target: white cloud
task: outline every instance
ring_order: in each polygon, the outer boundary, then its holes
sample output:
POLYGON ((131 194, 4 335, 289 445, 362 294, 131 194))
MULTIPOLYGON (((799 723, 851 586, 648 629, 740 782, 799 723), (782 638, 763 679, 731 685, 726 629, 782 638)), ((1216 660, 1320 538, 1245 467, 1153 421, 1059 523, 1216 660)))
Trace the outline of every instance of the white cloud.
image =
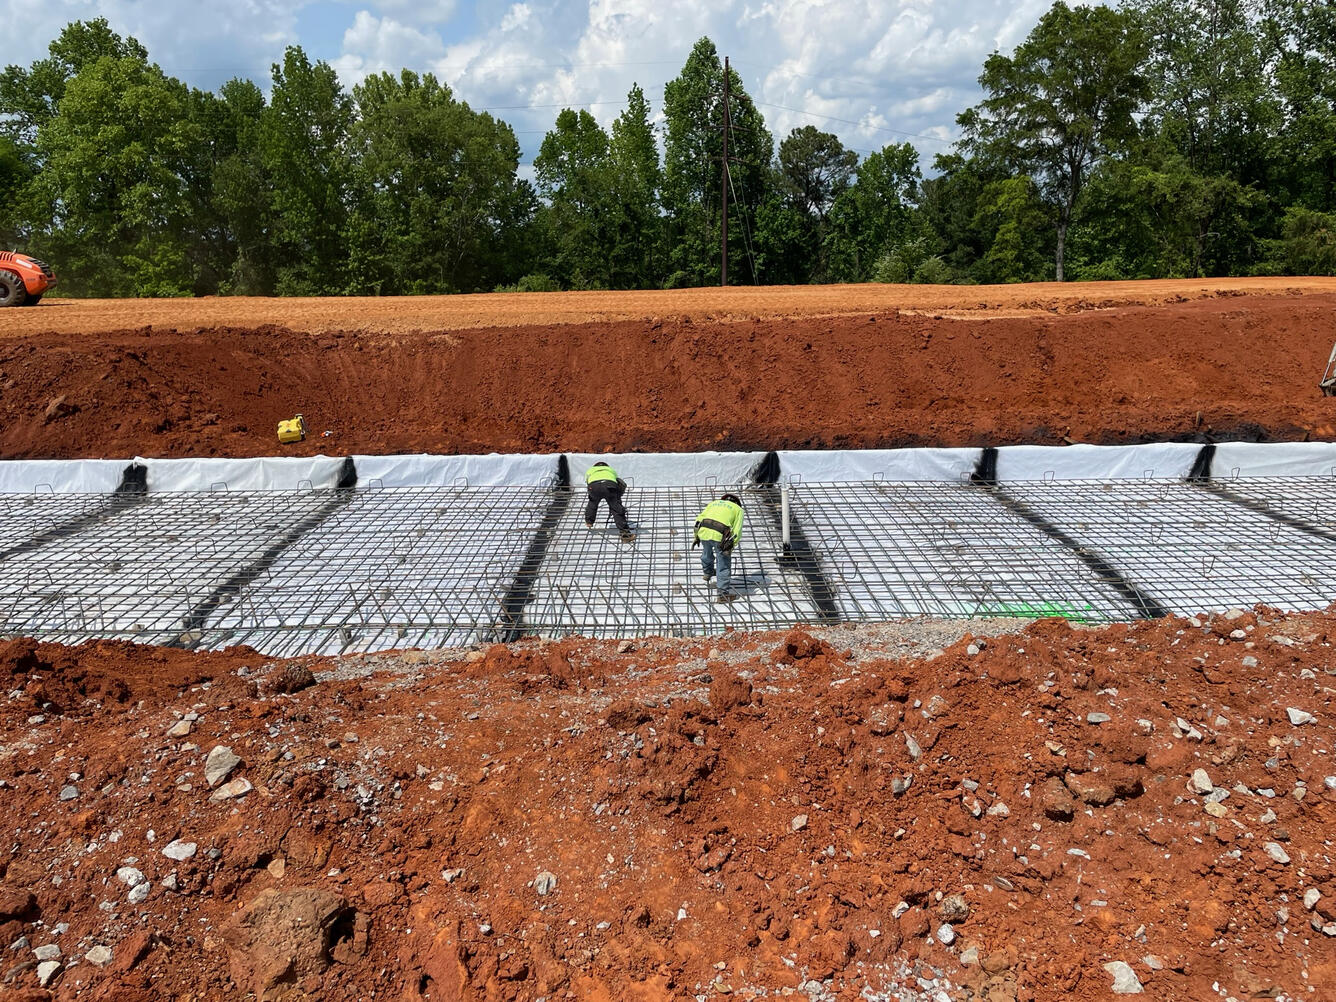
POLYGON ((521 31, 532 22, 533 11, 528 3, 515 3, 507 11, 500 24, 500 31, 504 33, 521 31))
POLYGON ((364 10, 356 12, 353 23, 344 34, 342 54, 331 62, 345 86, 352 86, 368 75, 383 72, 395 74, 405 68, 421 71, 431 66, 442 57, 446 48, 439 35, 432 31, 405 25, 388 17, 378 18, 364 10))
POLYGON ((422 24, 439 25, 449 22, 455 16, 457 9, 457 0, 374 0, 370 5, 383 15, 389 16, 402 23, 407 22, 422 24))
POLYGON ((40 29, 5 33, 2 61, 24 66, 47 55, 49 43, 68 22, 105 17, 116 32, 137 38, 148 49, 150 59, 163 67, 164 71, 196 87, 215 89, 230 77, 250 78, 267 88, 270 65, 280 59, 285 46, 299 42, 296 31, 299 11, 312 0, 246 0, 144 3, 133 0, 49 0, 36 8, 26 0, 0 0, 0 17, 5 25, 32 25, 36 16, 40 29))
MULTIPOLYGON (((696 40, 707 34, 731 59, 778 141, 796 126, 810 124, 835 133, 850 147, 865 151, 908 139, 930 160, 955 134, 955 115, 979 99, 976 79, 989 52, 1022 42, 1051 0, 712 0, 524 0, 476 4, 464 18, 459 0, 185 0, 156 4, 134 0, 49 0, 42 13, 49 37, 29 32, 6 38, 4 60, 26 64, 44 54, 49 39, 67 19, 107 16, 116 30, 138 36, 163 68, 197 86, 213 88, 232 75, 248 76, 266 86, 269 64, 280 59, 284 45, 298 43, 335 66, 346 85, 374 71, 432 70, 474 107, 491 109, 514 126, 530 156, 562 105, 588 108, 606 127, 619 112, 632 82, 640 82, 656 115, 661 113, 663 84, 679 72, 696 40)), ((0 15, 8 25, 31 21, 29 0, 0 0, 0 15)))

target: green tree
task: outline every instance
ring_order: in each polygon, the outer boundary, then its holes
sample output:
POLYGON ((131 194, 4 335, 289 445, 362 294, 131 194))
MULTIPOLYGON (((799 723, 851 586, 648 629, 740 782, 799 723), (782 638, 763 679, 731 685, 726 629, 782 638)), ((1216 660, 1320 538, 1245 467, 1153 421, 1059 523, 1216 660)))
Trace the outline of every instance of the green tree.
POLYGON ((12 139, 0 136, 0 192, 9 193, 10 197, 0 197, 0 249, 13 249, 23 243, 22 235, 24 230, 16 194, 23 191, 33 176, 33 170, 23 151, 12 139))
POLYGON ((1081 279, 1187 277, 1234 274, 1251 270, 1258 254, 1259 233, 1268 207, 1266 197, 1254 187, 1245 185, 1225 173, 1204 174, 1194 171, 1183 155, 1153 156, 1154 147, 1143 156, 1105 163, 1092 179, 1086 191, 1082 222, 1073 239, 1074 275, 1081 279))
POLYGON ((116 58, 107 55, 87 64, 66 83, 57 114, 39 126, 35 143, 41 170, 33 185, 39 217, 51 222, 33 237, 41 252, 61 262, 68 290, 120 296, 185 294, 196 285, 187 249, 192 209, 183 179, 200 146, 201 134, 190 116, 190 94, 186 87, 138 54, 116 58))
MULTIPOLYGON (((776 169, 772 182, 765 187, 765 196, 755 210, 751 239, 757 271, 769 284, 807 284, 822 272, 821 249, 816 222, 804 212, 792 198, 786 196, 782 179, 776 169)), ((730 230, 730 247, 736 238, 730 230)))
POLYGON ((211 143, 213 151, 210 190, 212 216, 217 222, 217 270, 219 291, 232 294, 273 295, 277 282, 277 258, 272 236, 274 225, 274 198, 269 177, 263 165, 260 137, 265 110, 264 95, 253 82, 234 79, 222 85, 218 101, 209 110, 211 143))
POLYGON ((348 188, 352 170, 348 147, 354 111, 351 99, 345 94, 332 68, 322 61, 312 65, 300 47, 287 48, 282 65, 273 65, 270 104, 264 111, 259 136, 261 163, 271 183, 277 286, 279 294, 312 295, 340 293, 350 286, 357 292, 368 291, 364 276, 348 274, 345 234, 348 215, 348 188))
POLYGON ((1280 238, 1270 242, 1271 257, 1268 263, 1268 270, 1293 275, 1336 275, 1336 214, 1319 212, 1293 205, 1285 213, 1280 238))
POLYGON ((957 117, 963 132, 961 147, 967 153, 1001 165, 1009 174, 1032 177, 1050 210, 1055 228, 1055 278, 1063 281, 1065 245, 1088 172, 1110 153, 1123 147, 1137 134, 1133 116, 1148 89, 1140 70, 1147 54, 1147 43, 1131 15, 1102 6, 1072 8, 1058 0, 1010 58, 995 52, 986 60, 979 82, 987 95, 982 102, 957 117))
MULTIPOLYGON (((981 281, 987 270, 982 262, 995 240, 999 214, 986 210, 995 185, 1013 176, 1000 165, 954 152, 937 156, 934 161, 936 176, 923 179, 919 188, 913 227, 924 237, 923 253, 941 259, 953 276, 962 281, 981 281)), ((1044 206, 1045 222, 1027 234, 1032 244, 1052 259, 1053 230, 1048 217, 1048 207, 1044 206)), ((912 236, 898 238, 895 244, 912 243, 912 236)))
POLYGON ((781 143, 778 150, 778 169, 775 185, 799 214, 807 231, 806 243, 810 245, 811 262, 804 277, 814 281, 829 281, 827 238, 830 228, 830 214, 837 200, 849 187, 858 164, 857 154, 845 148, 837 136, 819 130, 811 125, 794 129, 781 143))
POLYGON ((546 134, 534 162, 538 193, 548 203, 543 213, 553 254, 550 271, 568 288, 608 288, 613 277, 609 252, 619 213, 613 189, 608 136, 589 112, 563 109, 557 117, 554 129, 546 134))
POLYGON ((86 67, 102 58, 138 60, 147 63, 148 53, 135 38, 124 38, 113 32, 104 17, 88 21, 71 21, 50 44, 48 57, 37 61, 27 68, 10 65, 0 75, 0 132, 22 146, 34 146, 40 128, 55 118, 68 83, 86 67))
POLYGON ((972 271, 978 281, 994 284, 1040 281, 1048 278, 1049 261, 1044 243, 1034 239, 1035 234, 1044 230, 1048 216, 1036 188, 1029 177, 1014 177, 991 182, 984 187, 976 204, 974 227, 980 233, 989 235, 988 247, 972 271))
POLYGON ((921 178, 917 151, 908 143, 886 146, 880 151, 869 154, 857 167, 852 183, 842 190, 835 199, 830 215, 830 230, 826 237, 830 277, 837 281, 861 282, 870 279, 877 262, 887 249, 916 235, 914 204, 921 178))
POLYGON ((1327 0, 1266 0, 1266 28, 1276 61, 1275 76, 1285 115, 1276 155, 1295 203, 1322 212, 1336 212, 1336 7, 1327 0))
POLYGON ((1255 0, 1126 0, 1124 9, 1134 17, 1148 39, 1149 49, 1144 72, 1149 84, 1145 126, 1179 153, 1193 172, 1203 175, 1228 174, 1243 184, 1267 181, 1271 138, 1280 123, 1280 110, 1268 78, 1263 38, 1255 22, 1255 0))
MULTIPOLYGON (((705 37, 696 43, 679 76, 665 85, 664 115, 666 122, 663 203, 667 218, 670 275, 668 285, 706 285, 720 281, 719 260, 723 131, 725 123, 724 72, 714 43, 705 37)), ((739 265, 746 261, 757 209, 766 198, 773 156, 773 141, 736 71, 729 70, 729 142, 730 172, 730 281, 739 278, 739 265)))
POLYGON ((794 129, 780 144, 778 152, 780 179, 784 192, 804 213, 824 223, 837 197, 849 186, 858 164, 857 154, 845 148, 837 136, 819 130, 810 125, 794 129))
POLYGON ((612 246, 609 253, 613 286, 619 288, 644 288, 661 284, 661 224, 660 195, 662 171, 648 103, 640 86, 634 84, 628 94, 627 106, 612 124, 610 144, 610 181, 618 210, 612 246))
POLYGON ((433 76, 404 71, 397 77, 386 73, 370 76, 353 90, 360 116, 351 130, 355 163, 354 208, 349 229, 352 267, 347 286, 349 292, 386 294, 479 291, 515 277, 522 232, 533 210, 532 188, 517 178, 519 146, 511 127, 488 114, 475 112, 433 76))

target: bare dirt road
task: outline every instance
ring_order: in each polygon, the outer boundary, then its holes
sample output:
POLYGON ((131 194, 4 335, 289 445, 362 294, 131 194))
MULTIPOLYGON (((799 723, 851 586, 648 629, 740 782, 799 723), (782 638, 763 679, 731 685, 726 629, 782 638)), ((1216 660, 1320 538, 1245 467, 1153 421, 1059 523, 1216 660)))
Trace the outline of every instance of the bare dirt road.
POLYGON ((47 300, 37 309, 0 312, 0 337, 52 333, 87 334, 150 327, 165 332, 199 329, 275 326, 298 332, 371 331, 391 334, 481 328, 667 320, 690 316, 697 323, 748 321, 759 318, 852 316, 859 313, 920 312, 954 316, 1015 317, 1132 306, 1158 306, 1214 297, 1247 295, 1288 296, 1336 292, 1334 277, 1036 284, 997 286, 935 286, 851 285, 569 293, 539 293, 417 297, 300 299, 222 298, 159 300, 47 300))

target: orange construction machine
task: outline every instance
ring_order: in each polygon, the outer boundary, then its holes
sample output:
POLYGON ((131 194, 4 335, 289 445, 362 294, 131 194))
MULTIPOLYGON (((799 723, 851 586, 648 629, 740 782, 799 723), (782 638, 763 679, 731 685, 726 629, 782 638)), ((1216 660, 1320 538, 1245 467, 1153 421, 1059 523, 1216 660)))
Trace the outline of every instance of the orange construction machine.
POLYGON ((0 307, 37 305, 48 290, 57 284, 56 278, 48 265, 29 256, 12 252, 0 252, 0 307))

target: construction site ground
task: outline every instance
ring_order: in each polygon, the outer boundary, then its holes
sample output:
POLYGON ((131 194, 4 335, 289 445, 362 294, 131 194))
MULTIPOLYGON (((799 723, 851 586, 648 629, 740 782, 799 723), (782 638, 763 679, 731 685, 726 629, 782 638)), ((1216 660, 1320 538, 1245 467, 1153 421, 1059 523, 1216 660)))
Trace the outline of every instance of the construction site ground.
MULTIPOLYGON (((107 642, 65 648, 16 638, 0 646, 0 1000, 602 999, 1029 1000, 1112 997, 1116 987, 1167 1000, 1324 999, 1336 995, 1335 611, 1286 614, 1262 608, 1089 629, 1057 620, 916 621, 683 639, 572 640, 275 661, 243 648, 208 654, 107 642)), ((964 288, 871 287, 321 301, 44 302, 38 309, 0 311, 0 458, 815 447, 1333 438, 1332 406, 1316 388, 1335 334, 1336 279, 964 288), (274 425, 301 410, 313 436, 280 451, 274 425)))
POLYGON ((1326 439, 1336 434, 1330 406, 1315 390, 1336 333, 1336 279, 1256 279, 1233 282, 1161 282, 992 287, 868 286, 325 300, 48 301, 36 308, 0 312, 0 458, 112 456, 270 455, 277 451, 276 422, 301 412, 311 436, 283 454, 425 452, 449 453, 960 446, 1076 441, 1115 444, 1213 435, 1226 438, 1326 439))

